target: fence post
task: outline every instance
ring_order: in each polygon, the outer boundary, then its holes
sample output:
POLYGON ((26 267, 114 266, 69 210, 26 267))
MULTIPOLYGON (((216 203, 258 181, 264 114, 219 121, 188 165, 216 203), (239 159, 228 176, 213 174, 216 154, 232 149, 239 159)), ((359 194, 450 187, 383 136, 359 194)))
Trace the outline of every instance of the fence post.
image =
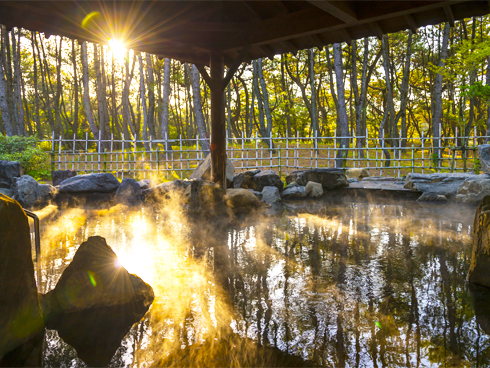
POLYGON ((183 158, 182 153, 183 149, 182 140, 182 136, 180 133, 179 137, 180 141, 180 178, 182 181, 182 172, 183 168, 182 161, 183 158))
POLYGON ((296 168, 299 169, 299 131, 297 131, 297 135, 296 140, 297 138, 296 151, 296 168))
POLYGON ((288 175, 289 169, 289 134, 288 130, 286 133, 286 172, 288 175))
POLYGON ((59 153, 58 166, 58 170, 61 170, 61 159, 62 143, 62 137, 60 133, 59 138, 59 145, 58 149, 59 153))
MULTIPOLYGON (((135 133, 134 137, 133 148, 133 178, 136 178, 136 156, 137 140, 137 136, 135 133)), ((130 155, 129 156, 130 158, 130 155)))
POLYGON ((366 128, 365 135, 365 139, 366 155, 367 161, 366 159, 367 164, 367 168, 369 171, 369 143, 368 132, 368 128, 366 128))
POLYGON ((424 174, 424 168, 425 164, 424 155, 424 133, 422 130, 421 135, 421 150, 422 156, 421 154, 422 162, 422 174, 424 174))
POLYGON ((412 165, 411 172, 414 173, 415 164, 414 157, 414 146, 412 143, 412 149, 411 153, 412 165))
POLYGON ((278 167, 279 175, 281 178, 281 147, 282 146, 278 145, 278 167))

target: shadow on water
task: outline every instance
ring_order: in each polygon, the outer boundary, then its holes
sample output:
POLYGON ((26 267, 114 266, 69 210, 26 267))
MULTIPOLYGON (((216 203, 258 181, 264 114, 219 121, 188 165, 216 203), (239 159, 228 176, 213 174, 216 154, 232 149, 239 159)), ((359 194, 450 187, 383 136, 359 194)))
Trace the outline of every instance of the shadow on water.
MULTIPOLYGON (((155 292, 155 301, 144 319, 133 327, 123 340, 109 366, 152 366, 269 366, 380 367, 445 365, 450 366, 490 366, 490 339, 478 326, 485 328, 479 313, 487 302, 475 303, 476 319, 468 286, 465 282, 471 256, 471 237, 474 209, 386 203, 355 203, 338 200, 326 202, 292 202, 276 212, 277 216, 241 216, 231 223, 185 218, 177 210, 121 207, 104 210, 66 210, 45 224, 43 235, 43 266, 42 285, 45 291, 52 289, 80 243, 90 235, 104 236, 125 267, 151 285, 155 292)), ((47 331, 45 364, 51 366, 68 366, 83 365, 72 348, 61 340, 56 331, 47 331)))

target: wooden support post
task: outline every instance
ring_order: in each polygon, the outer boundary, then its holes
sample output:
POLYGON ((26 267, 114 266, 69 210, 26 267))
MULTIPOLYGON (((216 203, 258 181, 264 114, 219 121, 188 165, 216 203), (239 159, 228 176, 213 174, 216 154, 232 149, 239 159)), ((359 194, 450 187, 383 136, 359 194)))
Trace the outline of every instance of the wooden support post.
POLYGON ((211 138, 211 164, 212 180, 220 185, 221 187, 226 188, 226 136, 225 121, 224 84, 223 80, 224 64, 223 54, 219 52, 212 52, 210 61, 211 77, 211 138))

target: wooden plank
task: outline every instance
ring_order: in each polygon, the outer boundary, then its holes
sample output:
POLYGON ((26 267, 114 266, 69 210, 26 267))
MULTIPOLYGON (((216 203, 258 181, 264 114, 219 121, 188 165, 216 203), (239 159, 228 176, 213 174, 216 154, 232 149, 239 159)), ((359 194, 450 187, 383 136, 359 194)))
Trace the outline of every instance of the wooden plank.
POLYGON ((345 23, 352 23, 357 21, 358 19, 357 15, 352 3, 346 2, 336 1, 314 0, 306 1, 327 13, 341 20, 345 23))

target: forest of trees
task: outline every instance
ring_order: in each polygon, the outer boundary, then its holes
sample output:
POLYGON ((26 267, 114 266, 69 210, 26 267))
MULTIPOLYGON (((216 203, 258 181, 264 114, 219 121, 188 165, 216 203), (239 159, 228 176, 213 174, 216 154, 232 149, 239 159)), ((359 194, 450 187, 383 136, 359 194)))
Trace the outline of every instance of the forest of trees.
MULTIPOLYGON (((380 39, 368 38, 318 49, 304 50, 242 64, 225 91, 228 135, 233 137, 297 135, 304 136, 364 136, 367 129, 370 137, 388 138, 401 136, 404 146, 411 137, 431 136, 435 147, 439 146, 439 137, 467 134, 475 127, 484 136, 490 125, 490 110, 487 87, 490 83, 490 44, 487 36, 490 29, 488 16, 457 21, 452 28, 449 23, 421 28, 415 33, 408 31, 385 35, 380 39)), ((194 65, 141 53, 54 36, 47 38, 42 34, 16 28, 9 30, 1 26, 0 77, 0 133, 8 136, 19 135, 49 138, 54 134, 62 137, 84 136, 86 131, 98 138, 99 130, 103 139, 113 134, 115 138, 142 139, 207 137, 210 133, 210 91, 194 65)), ((357 145, 362 146, 365 140, 359 139, 357 145)))

